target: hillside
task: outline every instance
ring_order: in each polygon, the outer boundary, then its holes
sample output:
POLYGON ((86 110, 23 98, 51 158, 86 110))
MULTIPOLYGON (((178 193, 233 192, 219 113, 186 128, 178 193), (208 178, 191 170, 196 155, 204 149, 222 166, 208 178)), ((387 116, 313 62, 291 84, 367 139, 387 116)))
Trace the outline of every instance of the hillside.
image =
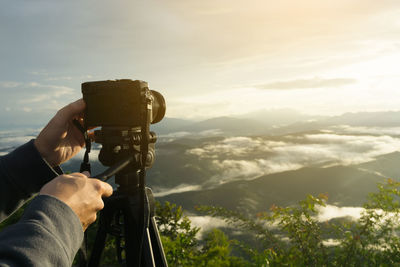
POLYGON ((285 206, 294 204, 298 201, 303 199, 308 194, 318 195, 322 193, 328 194, 330 203, 342 206, 358 206, 363 203, 368 193, 376 190, 376 184, 384 180, 381 176, 353 167, 336 166, 328 168, 304 168, 299 170, 267 175, 251 181, 237 181, 225 184, 217 188, 205 190, 180 193, 157 198, 161 201, 168 201, 182 205, 185 209, 193 211, 195 205, 216 205, 225 207, 231 209, 238 209, 244 212, 256 212, 268 209, 273 204, 285 206))

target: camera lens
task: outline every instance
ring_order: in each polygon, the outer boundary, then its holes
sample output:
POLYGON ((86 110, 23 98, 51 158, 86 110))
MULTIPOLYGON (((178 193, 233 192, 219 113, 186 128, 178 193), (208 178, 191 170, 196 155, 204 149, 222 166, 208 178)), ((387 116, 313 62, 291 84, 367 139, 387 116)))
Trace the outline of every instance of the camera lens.
POLYGON ((159 92, 152 90, 151 89, 151 94, 152 94, 154 99, 152 109, 153 114, 151 123, 154 124, 160 121, 164 118, 166 111, 166 103, 164 98, 159 92))

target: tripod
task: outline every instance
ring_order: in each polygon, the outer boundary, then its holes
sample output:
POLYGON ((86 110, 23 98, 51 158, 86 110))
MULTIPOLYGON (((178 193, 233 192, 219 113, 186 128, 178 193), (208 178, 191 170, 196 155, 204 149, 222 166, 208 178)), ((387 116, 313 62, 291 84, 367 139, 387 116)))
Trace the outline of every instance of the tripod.
MULTIPOLYGON (((100 212, 99 225, 88 265, 86 260, 81 261, 81 266, 99 266, 101 255, 104 249, 107 234, 113 235, 116 239, 117 247, 117 257, 120 265, 129 267, 133 266, 152 267, 156 266, 167 267, 167 261, 162 246, 160 237, 154 216, 154 199, 151 189, 145 186, 146 167, 150 167, 154 161, 154 145, 157 136, 151 131, 143 144, 142 132, 136 129, 122 130, 118 128, 105 128, 95 132, 96 140, 103 144, 99 157, 104 166, 112 166, 101 174, 94 176, 104 182, 115 175, 115 181, 118 186, 111 197, 104 199, 104 209, 100 212)), ((90 140, 85 137, 87 148, 84 161, 81 166, 81 171, 91 169, 88 160, 88 154, 90 150, 90 140)))
POLYGON ((140 171, 134 171, 126 174, 120 173, 116 175, 116 182, 120 184, 119 187, 110 198, 105 199, 105 208, 100 212, 99 226, 89 263, 89 266, 99 266, 101 255, 104 248, 107 234, 110 234, 116 237, 118 262, 123 266, 167 266, 167 264, 156 223, 154 216, 154 198, 150 188, 145 188, 144 192, 140 192, 137 182, 139 179, 140 171), (140 196, 144 193, 144 216, 141 215, 142 206, 140 196))

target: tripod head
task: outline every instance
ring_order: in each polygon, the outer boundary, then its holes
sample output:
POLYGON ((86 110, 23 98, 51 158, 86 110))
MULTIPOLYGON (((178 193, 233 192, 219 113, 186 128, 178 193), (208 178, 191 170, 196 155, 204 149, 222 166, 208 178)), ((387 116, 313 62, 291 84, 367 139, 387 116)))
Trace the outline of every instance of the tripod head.
POLYGON ((105 166, 112 167, 107 171, 117 169, 119 170, 115 173, 115 183, 122 189, 138 186, 140 182, 132 178, 128 180, 127 174, 136 172, 142 169, 143 164, 145 169, 147 169, 153 166, 155 159, 155 143, 157 139, 155 132, 149 132, 147 147, 147 154, 143 163, 141 150, 142 136, 140 128, 107 127, 104 127, 100 130, 96 130, 94 133, 94 142, 99 143, 102 145, 99 155, 99 161, 105 166), (126 166, 120 166, 125 163, 126 166))

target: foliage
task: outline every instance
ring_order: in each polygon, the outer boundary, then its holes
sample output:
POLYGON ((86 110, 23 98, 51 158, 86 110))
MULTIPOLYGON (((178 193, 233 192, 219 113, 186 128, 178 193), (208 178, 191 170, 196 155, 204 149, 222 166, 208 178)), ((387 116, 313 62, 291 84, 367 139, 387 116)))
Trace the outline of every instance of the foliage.
POLYGON ((201 228, 191 226, 191 222, 186 215, 184 217, 182 208, 168 202, 165 202, 163 205, 159 203, 156 204, 156 218, 160 232, 167 261, 170 266, 232 266, 241 265, 242 260, 231 255, 232 247, 232 243, 222 231, 215 229, 205 235, 202 245, 196 236, 201 228))
POLYGON ((358 220, 350 220, 345 218, 322 222, 318 220, 319 208, 325 206, 327 196, 323 195, 316 197, 310 195, 304 200, 292 207, 284 207, 272 206, 270 211, 260 213, 253 219, 222 208, 204 206, 197 209, 207 214, 224 219, 228 223, 243 230, 250 232, 260 246, 251 246, 239 241, 239 247, 251 258, 250 262, 254 266, 400 266, 400 226, 399 222, 400 210, 400 183, 389 179, 386 184, 378 184, 378 193, 371 193, 364 206, 364 210, 358 220), (336 242, 328 244, 328 240, 336 242))
MULTIPOLYGON (((400 183, 389 179, 386 184, 378 184, 378 191, 369 195, 368 200, 364 205, 364 210, 358 219, 343 218, 326 221, 321 221, 318 216, 321 209, 326 206, 327 196, 322 194, 316 197, 310 195, 296 205, 287 207, 279 207, 274 205, 267 211, 250 216, 219 207, 201 206, 196 209, 202 213, 223 219, 238 232, 245 233, 246 239, 242 236, 239 241, 218 229, 214 229, 207 233, 202 233, 203 238, 199 240, 200 228, 194 227, 182 208, 168 202, 162 203, 156 203, 156 217, 165 252, 169 266, 400 266, 400 183)), ((115 255, 115 240, 108 239, 102 259, 102 265, 113 266, 118 266, 115 255)), ((93 226, 88 233, 89 247, 93 242, 95 232, 93 226)), ((6 224, 13 223, 19 217, 17 213, 6 224)))

